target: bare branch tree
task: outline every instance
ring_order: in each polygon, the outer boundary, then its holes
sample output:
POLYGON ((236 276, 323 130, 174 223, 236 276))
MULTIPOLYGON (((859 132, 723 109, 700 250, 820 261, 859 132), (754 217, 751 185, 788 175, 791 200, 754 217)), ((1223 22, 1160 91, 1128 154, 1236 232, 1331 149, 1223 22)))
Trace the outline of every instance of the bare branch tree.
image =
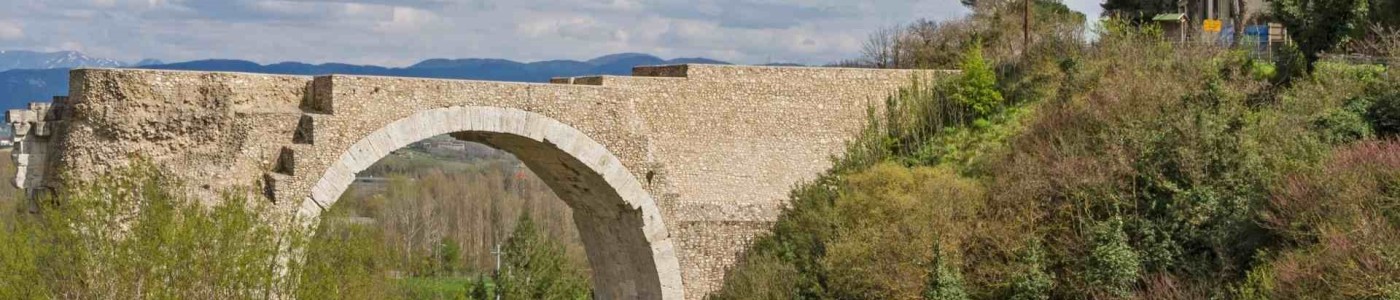
POLYGON ((895 55, 894 53, 896 41, 901 33, 901 29, 897 26, 877 30, 869 36, 863 47, 864 60, 873 67, 880 68, 889 68, 894 67, 895 55))

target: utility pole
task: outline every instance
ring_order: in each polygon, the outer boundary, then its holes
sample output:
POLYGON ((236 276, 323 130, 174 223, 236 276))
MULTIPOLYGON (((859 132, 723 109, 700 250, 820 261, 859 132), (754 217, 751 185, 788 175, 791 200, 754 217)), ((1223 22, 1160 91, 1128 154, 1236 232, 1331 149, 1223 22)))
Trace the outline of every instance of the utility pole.
POLYGON ((495 267, 493 272, 495 276, 499 276, 501 265, 501 256, 502 252, 500 250, 500 245, 496 244, 493 249, 491 253, 495 256, 495 267))
MULTIPOLYGON (((495 285, 498 289, 500 285, 500 280, 501 256, 500 244, 496 243, 491 253, 495 256, 495 267, 493 273, 493 277, 495 281, 495 285)), ((500 300, 501 294, 499 290, 494 292, 495 296, 495 300, 500 300)))

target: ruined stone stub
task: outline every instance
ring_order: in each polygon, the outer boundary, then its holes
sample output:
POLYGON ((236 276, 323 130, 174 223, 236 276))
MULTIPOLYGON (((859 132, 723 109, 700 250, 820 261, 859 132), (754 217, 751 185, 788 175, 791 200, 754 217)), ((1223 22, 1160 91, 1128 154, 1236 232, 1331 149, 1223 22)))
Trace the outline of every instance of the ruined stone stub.
POLYGON ((43 180, 48 168, 48 159, 55 131, 61 131, 64 110, 68 97, 55 97, 51 103, 31 103, 27 109, 11 109, 6 112, 6 121, 12 127, 13 137, 13 146, 11 158, 16 163, 16 172, 12 184, 29 192, 29 196, 33 198, 35 192, 47 190, 43 180))
POLYGON ((596 296, 607 299, 698 299, 717 288, 726 269, 754 236, 767 230, 785 204, 789 188, 825 170, 864 123, 869 108, 881 109, 885 96, 917 77, 941 76, 941 72, 854 69, 683 65, 636 68, 634 77, 603 76, 554 79, 551 84, 536 84, 331 75, 316 77, 113 69, 73 70, 69 100, 9 112, 7 120, 23 133, 15 157, 23 166, 18 183, 30 190, 62 183, 51 178, 89 179, 127 164, 134 155, 147 158, 186 184, 188 193, 205 199, 230 188, 256 186, 269 200, 312 221, 335 202, 357 173, 397 148, 440 134, 487 144, 515 154, 572 207, 592 267, 596 296))

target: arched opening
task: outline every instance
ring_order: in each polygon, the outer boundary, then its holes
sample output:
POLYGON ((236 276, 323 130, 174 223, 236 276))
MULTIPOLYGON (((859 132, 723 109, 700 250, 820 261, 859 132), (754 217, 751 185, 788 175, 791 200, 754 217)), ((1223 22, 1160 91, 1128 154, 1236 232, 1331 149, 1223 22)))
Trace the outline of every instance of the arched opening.
POLYGON ((303 205, 300 214, 311 221, 320 216, 322 207, 331 207, 354 181, 355 175, 389 154, 414 142, 445 134, 461 140, 484 144, 513 154, 540 178, 562 200, 570 207, 592 270, 594 295, 602 299, 683 299, 678 259, 656 204, 638 181, 610 151, 575 128, 539 114, 513 109, 489 107, 450 107, 422 111, 389 124, 359 140, 337 159, 314 186, 309 200, 318 205, 303 205))

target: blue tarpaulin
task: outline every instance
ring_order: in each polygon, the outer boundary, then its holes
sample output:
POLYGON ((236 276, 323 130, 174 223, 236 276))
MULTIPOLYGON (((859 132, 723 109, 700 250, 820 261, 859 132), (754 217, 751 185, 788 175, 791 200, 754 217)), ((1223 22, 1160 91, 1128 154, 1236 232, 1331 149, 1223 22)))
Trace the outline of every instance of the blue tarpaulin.
MULTIPOLYGON (((1266 46, 1269 39, 1269 27, 1266 25, 1249 25, 1245 27, 1244 33, 1246 40, 1245 42, 1253 42, 1257 43, 1262 47, 1266 46)), ((1222 26, 1222 29, 1219 33, 1217 40, 1221 43, 1228 44, 1232 42, 1234 37, 1234 31, 1233 24, 1227 24, 1222 26)))

